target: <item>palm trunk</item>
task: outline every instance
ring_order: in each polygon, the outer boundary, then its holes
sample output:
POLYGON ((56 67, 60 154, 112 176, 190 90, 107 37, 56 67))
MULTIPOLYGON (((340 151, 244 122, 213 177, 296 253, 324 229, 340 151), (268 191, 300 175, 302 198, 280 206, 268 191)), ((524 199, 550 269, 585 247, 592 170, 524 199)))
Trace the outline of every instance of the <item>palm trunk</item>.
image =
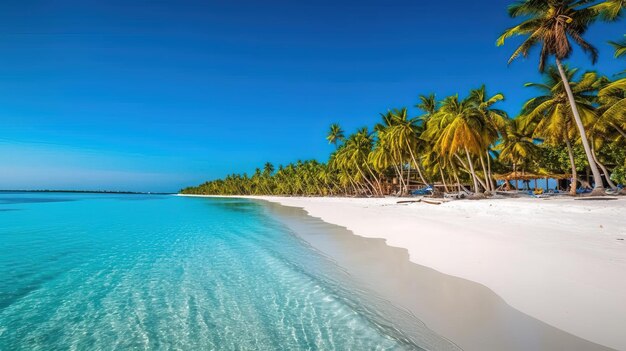
POLYGON ((467 148, 465 146, 465 151, 469 166, 470 170, 473 180, 474 188, 474 192, 478 193, 479 192, 479 188, 477 180, 477 176, 476 176, 472 161, 467 148))
POLYGON ((408 140, 406 140, 407 147, 410 153, 410 155, 412 159, 420 178, 425 185, 429 185, 428 184, 422 174, 420 167, 415 158, 409 143, 408 144, 408 140))
POLYGON ((626 139, 626 132, 619 127, 618 125, 611 123, 610 125, 614 127, 619 133, 620 135, 621 133, 622 137, 626 139))
POLYGON ((349 172, 346 169, 345 174, 347 175, 348 179, 352 186, 354 190, 356 196, 358 189, 356 181, 352 179, 352 178, 349 172))
POLYGON ((404 177, 402 174, 402 170, 397 166, 399 165, 394 164, 393 167, 397 170, 395 171, 399 174, 400 182, 400 194, 401 196, 404 191, 403 189, 407 186, 404 183, 404 177))
POLYGON ((409 161, 407 171, 407 193, 410 194, 410 188, 409 190, 411 178, 411 166, 409 161))
POLYGON ((453 165, 453 173, 457 183, 458 189, 458 190, 460 193, 462 189, 463 190, 469 193, 472 191, 467 190, 461 183, 458 177, 458 175, 455 167, 453 165))
POLYGON ((395 164, 393 165, 396 171, 399 176, 400 184, 400 195, 402 195, 404 191, 403 189, 406 187, 401 169, 399 168, 397 164, 395 164))
POLYGON ((461 186, 460 181, 458 177, 458 175, 456 171, 455 167, 453 167, 453 173, 456 183, 459 194, 461 191, 461 186))
POLYGON ((367 178, 365 174, 358 165, 356 165, 357 169, 370 187, 371 187, 371 191, 373 195, 377 195, 376 190, 376 188, 372 182, 367 178))
MULTIPOLYGON (((471 175, 472 175, 473 178, 479 182, 480 186, 481 184, 486 190, 486 186, 484 182, 478 177, 477 176, 474 178, 475 174, 475 172, 473 173, 469 166, 466 164, 458 154, 453 155, 455 156, 463 168, 464 168, 463 171, 471 175)), ((473 167, 473 162, 472 164, 472 169, 473 167)), ((471 164, 471 160, 470 158, 470 162, 471 164)))
POLYGON ((490 181, 488 176, 484 160, 483 159, 482 154, 479 158, 483 171, 483 173, 485 177, 485 183, 486 187, 484 188, 488 191, 491 191, 490 181))
POLYGON ((577 181, 577 173, 573 152, 572 147, 568 137, 566 135, 565 139, 569 157, 571 166, 572 174, 572 182, 570 186, 570 194, 572 195, 576 195, 577 181))
POLYGON ((371 174, 375 181, 378 186, 378 191, 379 195, 383 196, 383 191, 382 186, 380 181, 373 172, 367 163, 366 161, 365 165, 369 173, 371 174))
POLYGON ((592 155, 594 156, 594 160, 596 163, 602 170, 604 172, 605 178, 611 189, 615 190, 617 188, 610 178, 610 175, 606 167, 598 160, 596 155, 595 154, 595 149, 592 142, 592 155))
POLYGON ((494 190, 497 188, 497 185, 495 181, 493 180, 491 166, 491 159, 490 155, 489 150, 486 150, 487 162, 488 174, 488 178, 493 191, 494 190))
POLYGON ((439 167, 440 174, 444 188, 444 189, 447 194, 449 191, 448 187, 447 186, 443 172, 441 167, 439 167))
POLYGON ((403 193, 403 186, 405 186, 404 180, 401 168, 398 165, 398 163, 395 157, 393 152, 391 150, 390 154, 392 159, 394 169, 399 176, 400 184, 400 195, 404 194, 403 193))
POLYGON ((565 87, 576 124, 578 128, 585 153, 594 178, 594 189, 593 194, 602 195, 604 194, 604 188, 601 176, 597 166, 594 161, 594 157, 587 138, 584 126, 580 117, 578 109, 568 80, 566 76, 559 58, 556 59, 557 66, 565 87))
POLYGON ((470 173, 468 165, 466 164, 465 163, 459 155, 455 153, 454 155, 459 162, 462 168, 464 168, 460 170, 467 172, 465 173, 470 173))

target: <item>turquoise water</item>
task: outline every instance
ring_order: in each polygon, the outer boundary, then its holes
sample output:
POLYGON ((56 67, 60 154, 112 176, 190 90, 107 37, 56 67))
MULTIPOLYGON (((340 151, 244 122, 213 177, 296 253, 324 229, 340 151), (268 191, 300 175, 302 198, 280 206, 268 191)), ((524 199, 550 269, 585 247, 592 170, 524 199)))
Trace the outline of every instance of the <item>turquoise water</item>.
MULTIPOLYGON (((316 251, 266 212, 261 204, 247 200, 186 198, 172 196, 45 193, 0 193, 0 350, 108 350, 112 349, 251 350, 376 350, 419 349, 420 342, 384 320, 384 314, 368 302, 367 292, 353 292, 348 275, 322 254, 316 251)), ((433 346, 436 336, 425 342, 433 346)))

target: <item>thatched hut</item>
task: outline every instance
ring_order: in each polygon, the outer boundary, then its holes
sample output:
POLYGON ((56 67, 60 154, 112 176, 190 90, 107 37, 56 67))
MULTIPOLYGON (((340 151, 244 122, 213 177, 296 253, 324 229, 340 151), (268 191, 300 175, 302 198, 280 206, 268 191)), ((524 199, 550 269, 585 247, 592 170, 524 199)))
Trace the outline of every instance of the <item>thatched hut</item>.
POLYGON ((515 171, 510 173, 500 174, 495 174, 494 176, 495 180, 504 181, 506 187, 509 191, 511 187, 510 181, 515 181, 516 187, 517 189, 517 181, 528 181, 535 180, 535 188, 538 188, 537 181, 541 179, 545 179, 546 189, 548 188, 548 179, 555 179, 558 181, 572 178, 571 175, 565 174, 557 174, 545 172, 540 172, 536 173, 523 171, 515 171))

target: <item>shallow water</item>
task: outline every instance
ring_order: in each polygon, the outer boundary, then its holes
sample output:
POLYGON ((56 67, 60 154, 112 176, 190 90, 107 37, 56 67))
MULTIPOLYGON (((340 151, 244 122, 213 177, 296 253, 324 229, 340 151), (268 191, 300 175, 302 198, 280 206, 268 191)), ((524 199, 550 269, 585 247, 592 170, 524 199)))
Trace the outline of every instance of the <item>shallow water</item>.
POLYGON ((216 349, 293 350, 310 349, 337 350, 456 349, 455 345, 426 328, 417 318, 354 282, 354 278, 333 260, 312 247, 281 222, 269 215, 262 204, 247 200, 183 198, 173 196, 42 193, 0 193, 0 350, 216 349))

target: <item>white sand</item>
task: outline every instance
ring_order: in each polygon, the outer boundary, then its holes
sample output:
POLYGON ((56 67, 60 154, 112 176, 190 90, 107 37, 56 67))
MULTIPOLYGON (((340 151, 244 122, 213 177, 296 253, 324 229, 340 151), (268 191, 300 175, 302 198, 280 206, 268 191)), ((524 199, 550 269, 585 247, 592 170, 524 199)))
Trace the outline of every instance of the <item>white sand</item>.
POLYGON ((544 200, 534 199, 514 199, 470 201, 455 201, 438 206, 421 203, 399 205, 396 198, 374 199, 272 197, 252 197, 304 209, 311 215, 327 222, 345 227, 360 236, 385 239, 388 245, 405 248, 409 251, 411 261, 445 273, 481 283, 491 289, 514 308, 560 329, 596 343, 621 350, 626 350, 626 198, 610 201, 580 201, 569 198, 544 200))

